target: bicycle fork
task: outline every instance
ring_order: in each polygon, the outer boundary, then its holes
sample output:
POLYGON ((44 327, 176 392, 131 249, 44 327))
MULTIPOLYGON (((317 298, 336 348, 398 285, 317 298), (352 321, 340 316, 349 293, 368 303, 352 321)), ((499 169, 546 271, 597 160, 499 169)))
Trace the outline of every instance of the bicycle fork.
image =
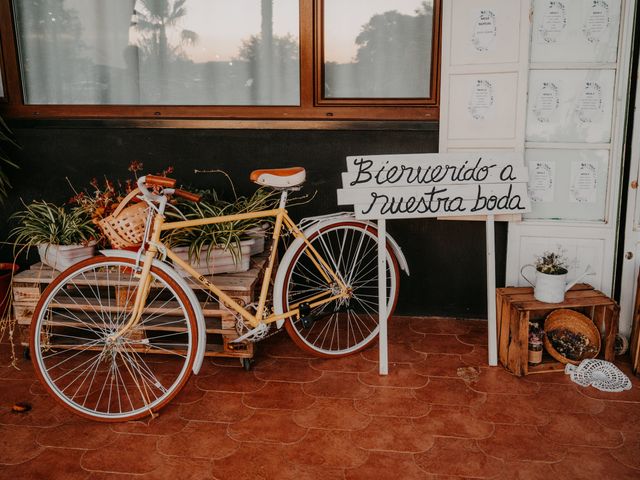
MULTIPOLYGON (((148 247, 142 265, 142 271, 139 273, 134 273, 135 278, 139 276, 138 286, 136 288, 135 298, 130 317, 126 324, 122 328, 108 336, 107 341, 114 342, 119 338, 126 334, 139 323, 150 290, 152 278, 150 273, 152 265, 158 251, 157 246, 160 234, 160 227, 163 221, 162 215, 156 215, 154 221, 152 239, 148 243, 148 247)), ((146 237, 143 241, 146 241, 146 237)))

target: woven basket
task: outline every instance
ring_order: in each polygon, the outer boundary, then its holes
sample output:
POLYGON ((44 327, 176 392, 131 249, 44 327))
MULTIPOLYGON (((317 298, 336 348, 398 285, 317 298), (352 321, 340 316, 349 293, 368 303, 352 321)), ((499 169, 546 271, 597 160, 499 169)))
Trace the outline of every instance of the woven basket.
POLYGON ((98 224, 103 233, 113 248, 120 248, 130 247, 142 243, 147 215, 147 205, 144 201, 127 206, 132 199, 139 193, 139 189, 135 189, 124 198, 112 214, 99 221, 98 224))
POLYGON ((577 360, 573 360, 566 357, 559 353, 550 342, 547 336, 544 337, 544 344, 547 351, 554 359, 564 364, 570 363, 577 366, 584 358, 589 358, 596 357, 600 350, 601 344, 600 333, 590 318, 576 311, 568 309, 559 309, 550 313, 547 317, 544 324, 544 331, 549 332, 559 329, 565 329, 575 333, 579 333, 587 337, 590 343, 596 347, 596 351, 577 360))

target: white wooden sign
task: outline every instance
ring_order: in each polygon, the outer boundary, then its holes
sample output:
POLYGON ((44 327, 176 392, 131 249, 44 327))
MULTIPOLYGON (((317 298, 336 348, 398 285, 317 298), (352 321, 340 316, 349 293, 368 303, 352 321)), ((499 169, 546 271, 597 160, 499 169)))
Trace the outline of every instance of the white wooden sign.
POLYGON ((531 211, 527 189, 528 173, 522 153, 460 153, 381 155, 363 155, 347 157, 347 172, 342 174, 343 188, 337 191, 338 205, 353 205, 357 219, 375 219, 378 223, 379 324, 380 375, 388 374, 387 335, 386 270, 386 219, 482 215, 487 217, 487 280, 489 355, 489 365, 497 364, 496 314, 495 307, 495 247, 494 214, 519 214, 531 211))
POLYGON ((357 156, 347 157, 347 172, 342 174, 343 188, 338 190, 338 205, 354 205, 356 217, 361 219, 437 217, 517 213, 525 213, 531 210, 527 192, 528 170, 524 165, 522 154, 508 152, 480 154, 470 153, 357 156))

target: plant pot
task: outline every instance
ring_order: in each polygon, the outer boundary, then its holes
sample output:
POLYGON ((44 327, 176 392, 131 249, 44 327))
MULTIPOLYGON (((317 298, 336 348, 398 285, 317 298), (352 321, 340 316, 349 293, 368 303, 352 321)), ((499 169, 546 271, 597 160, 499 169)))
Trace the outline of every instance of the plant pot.
POLYGON ((265 239, 267 231, 268 223, 266 227, 257 227, 249 229, 245 232, 249 239, 253 239, 255 241, 251 246, 250 254, 251 256, 262 253, 265 247, 265 239))
POLYGON ((13 263, 0 263, 0 318, 4 318, 8 307, 10 305, 11 283, 13 275, 19 270, 19 266, 13 263))
POLYGON ((96 242, 92 241, 87 245, 66 245, 44 244, 38 245, 38 251, 42 262, 56 270, 62 271, 79 262, 95 255, 96 246, 96 242))
MULTIPOLYGON (((213 248, 209 253, 207 245, 199 251, 198 261, 194 258, 189 259, 189 247, 175 247, 171 250, 180 258, 191 265, 200 275, 215 275, 225 273, 240 272, 249 270, 250 263, 251 249, 255 241, 254 239, 246 240, 240 242, 240 259, 235 258, 232 252, 219 247, 213 248)), ((176 270, 183 276, 188 276, 187 272, 176 266, 176 270)))

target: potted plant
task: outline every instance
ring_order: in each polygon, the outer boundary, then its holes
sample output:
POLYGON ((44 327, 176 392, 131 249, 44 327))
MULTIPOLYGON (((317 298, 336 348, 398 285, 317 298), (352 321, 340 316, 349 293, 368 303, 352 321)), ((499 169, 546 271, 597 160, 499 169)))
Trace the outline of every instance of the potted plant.
POLYGON ((528 347, 528 363, 531 365, 536 365, 542 362, 543 350, 543 343, 544 331, 537 322, 529 322, 528 347))
POLYGON ((534 287, 534 296, 536 300, 547 303, 560 303, 564 301, 564 293, 589 273, 590 266, 586 267, 585 271, 572 282, 567 285, 568 263, 563 251, 556 252, 546 251, 541 256, 537 256, 534 264, 524 265, 521 270, 521 274, 524 279, 534 287), (526 276, 524 272, 526 268, 531 268, 535 269, 535 282, 533 282, 526 276))
MULTIPOLYGON (((180 229, 166 232, 163 239, 182 259, 190 263, 197 272, 208 275, 248 270, 251 255, 264 251, 265 219, 247 219, 180 229)), ((191 220, 244 213, 274 207, 275 193, 264 189, 259 189, 249 197, 237 197, 234 203, 220 200, 214 191, 200 191, 204 199, 199 203, 178 201, 175 212, 168 210, 166 214, 169 220, 177 221, 184 220, 191 220)))
POLYGON ((10 236, 13 240, 14 246, 28 249, 32 247, 37 247, 42 262, 57 270, 63 270, 78 262, 94 255, 97 235, 95 227, 91 219, 84 210, 78 207, 71 208, 57 205, 44 201, 34 201, 22 210, 14 213, 11 218, 19 224, 11 231, 10 236))

